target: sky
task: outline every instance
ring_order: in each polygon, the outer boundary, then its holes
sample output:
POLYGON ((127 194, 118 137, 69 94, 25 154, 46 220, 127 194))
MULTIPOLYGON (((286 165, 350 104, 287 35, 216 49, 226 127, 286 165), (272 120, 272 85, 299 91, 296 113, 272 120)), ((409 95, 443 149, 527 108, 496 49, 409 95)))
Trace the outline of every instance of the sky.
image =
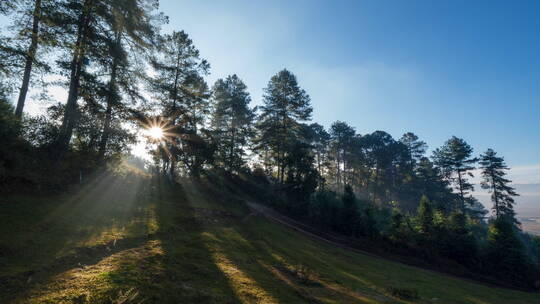
MULTIPOLYGON (((517 213, 540 216, 540 37, 539 1, 411 1, 326 1, 306 0, 284 1, 195 1, 161 0, 161 9, 171 18, 164 31, 185 30, 211 65, 210 83, 231 74, 237 74, 248 86, 254 105, 262 102, 263 89, 272 75, 285 68, 296 74, 300 85, 310 96, 314 108, 313 120, 328 127, 336 120, 346 121, 362 135, 382 129, 398 139, 404 132, 413 131, 433 149, 440 146, 453 135, 463 138, 479 153, 491 147, 505 158, 512 169, 509 175, 522 195, 518 200, 517 213)), ((489 206, 489 196, 477 187, 476 195, 489 206)))
POLYGON ((264 88, 272 75, 285 68, 296 74, 300 85, 310 96, 314 108, 313 120, 328 127, 336 120, 346 121, 362 134, 383 130, 398 138, 405 132, 413 131, 433 149, 440 146, 453 135, 463 138, 479 153, 493 147, 513 169, 510 174, 515 183, 527 185, 528 200, 540 202, 540 54, 540 17, 540 1, 464 1, 460 0, 398 1, 381 0, 365 1, 328 1, 306 0, 285 1, 213 0, 160 0, 160 10, 169 16, 170 23, 163 27, 163 31, 186 30, 203 57, 212 64, 208 83, 236 73, 248 86, 254 104, 260 104, 264 88))

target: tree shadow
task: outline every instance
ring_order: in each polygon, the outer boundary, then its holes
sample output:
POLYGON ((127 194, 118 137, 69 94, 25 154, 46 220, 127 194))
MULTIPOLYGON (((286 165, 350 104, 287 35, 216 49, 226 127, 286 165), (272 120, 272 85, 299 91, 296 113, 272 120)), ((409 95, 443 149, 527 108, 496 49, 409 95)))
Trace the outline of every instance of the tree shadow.
POLYGON ((147 235, 137 222, 144 221, 144 202, 140 201, 142 179, 138 177, 124 178, 120 179, 108 174, 102 174, 94 177, 86 183, 64 195, 46 198, 24 197, 18 206, 17 197, 12 205, 2 206, 5 216, 12 217, 10 221, 0 224, 6 229, 11 226, 12 234, 4 234, 1 241, 2 247, 8 246, 8 252, 1 256, 0 263, 7 266, 0 274, 0 300, 14 299, 26 293, 39 284, 47 282, 52 278, 72 268, 79 268, 97 263, 101 259, 121 251, 138 246, 147 240, 147 235))
POLYGON ((227 279, 220 270, 213 262, 211 254, 204 245, 203 237, 204 227, 191 204, 182 186, 170 184, 158 178, 154 178, 148 188, 149 197, 152 201, 150 208, 154 211, 156 230, 155 234, 160 251, 136 263, 146 265, 144 271, 133 270, 141 265, 123 263, 113 272, 113 276, 122 277, 125 281, 122 288, 133 287, 140 293, 140 298, 145 300, 145 303, 240 303, 234 292, 227 283, 227 279))
MULTIPOLYGON (((259 217, 254 217, 246 224, 238 227, 238 231, 249 244, 252 249, 257 255, 256 260, 258 267, 266 269, 274 278, 278 279, 297 295, 303 302, 312 303, 334 302, 347 303, 402 303, 402 302, 385 296, 375 291, 365 294, 357 290, 352 290, 341 285, 334 281, 330 278, 324 277, 317 271, 321 264, 313 265, 313 259, 319 259, 316 251, 312 250, 311 251, 305 250, 298 246, 287 248, 283 248, 283 243, 280 244, 279 240, 269 237, 264 230, 253 229, 256 227, 260 228, 259 222, 267 220, 259 217), (291 251, 297 251, 293 257, 291 251)), ((250 273, 249 268, 245 271, 250 273)))

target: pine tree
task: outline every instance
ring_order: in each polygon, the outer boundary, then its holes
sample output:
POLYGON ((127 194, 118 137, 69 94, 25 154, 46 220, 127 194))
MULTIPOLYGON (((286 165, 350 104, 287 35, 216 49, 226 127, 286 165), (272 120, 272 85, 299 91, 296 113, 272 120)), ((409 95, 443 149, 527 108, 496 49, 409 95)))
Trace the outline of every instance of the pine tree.
POLYGON ((15 115, 21 118, 30 84, 33 83, 31 79, 36 71, 43 72, 50 72, 50 63, 40 58, 46 58, 47 51, 53 46, 58 45, 58 29, 59 25, 55 24, 54 17, 58 12, 58 2, 50 0, 19 0, 0 6, 0 13, 9 14, 13 21, 11 27, 14 32, 14 36, 4 40, 4 45, 0 48, 0 52, 8 53, 11 59, 10 65, 23 75, 19 87, 15 115))
POLYGON ((407 132, 401 137, 399 141, 407 147, 408 156, 411 162, 411 165, 414 165, 419 162, 422 157, 423 157, 425 153, 427 148, 427 144, 423 141, 419 140, 418 136, 411 132, 407 132))
POLYGON ((220 165, 224 166, 226 170, 233 171, 237 171, 245 165, 244 157, 246 153, 245 148, 253 134, 253 121, 255 116, 254 109, 250 108, 249 104, 251 100, 245 84, 235 75, 227 77, 225 80, 221 79, 217 80, 213 88, 213 100, 214 104, 211 121, 211 127, 217 143, 215 158, 220 165))
POLYGON ((452 136, 441 148, 437 148, 433 153, 433 159, 435 164, 440 168, 447 179, 454 183, 455 187, 458 192, 460 199, 460 203, 457 209, 464 213, 468 197, 469 191, 474 191, 474 187, 473 184, 469 183, 467 176, 473 177, 471 171, 475 168, 473 164, 477 162, 477 158, 472 158, 473 148, 462 139, 452 136))
POLYGON ((144 62, 137 58, 145 56, 148 50, 153 47, 159 24, 159 15, 152 14, 157 5, 157 0, 118 0, 113 8, 112 18, 109 23, 110 31, 105 37, 105 54, 99 62, 104 75, 108 76, 107 83, 102 91, 105 102, 105 110, 102 114, 102 130, 99 142, 98 153, 98 159, 102 160, 104 158, 109 140, 113 131, 112 125, 117 123, 114 119, 120 119, 120 115, 129 116, 129 104, 135 104, 139 101, 144 100, 139 89, 140 81, 145 75, 144 70, 144 62))
POLYGON ((346 172, 349 167, 347 163, 348 155, 351 151, 353 139, 356 133, 353 127, 344 122, 336 121, 330 126, 331 150, 335 164, 336 182, 336 190, 340 192, 342 191, 344 185, 348 183, 346 176, 346 172))
POLYGON ((323 176, 325 169, 328 165, 329 144, 331 138, 329 133, 325 130, 323 126, 317 123, 311 123, 310 128, 312 133, 313 143, 313 149, 315 157, 315 162, 317 170, 319 174, 319 186, 324 189, 325 184, 325 180, 323 176))
POLYGON ((455 201, 455 194, 453 193, 448 181, 444 179, 440 168, 436 167, 430 159, 426 157, 422 157, 418 163, 415 173, 415 188, 421 196, 425 195, 431 198, 431 202, 434 208, 448 212, 454 207, 448 203, 455 201))
POLYGON ((481 184, 482 188, 490 191, 493 204, 493 209, 496 218, 504 217, 514 223, 518 223, 515 217, 515 213, 513 207, 515 202, 513 197, 518 196, 513 187, 508 185, 512 182, 505 178, 506 173, 505 171, 510 169, 505 163, 503 157, 498 157, 496 152, 489 148, 485 153, 480 156, 480 167, 482 171, 483 180, 481 184))
POLYGON ((20 90, 16 109, 14 114, 18 117, 21 117, 23 110, 29 86, 31 72, 38 46, 39 35, 40 37, 39 30, 40 24, 42 17, 42 0, 35 0, 33 4, 32 21, 32 25, 30 39, 30 44, 27 51, 25 55, 25 64, 24 73, 20 90))
POLYGON ((77 125, 79 108, 78 101, 82 95, 81 81, 84 80, 85 74, 90 78, 94 76, 85 72, 85 66, 89 65, 91 57, 99 57, 104 37, 108 28, 106 23, 113 19, 110 14, 114 11, 111 7, 116 3, 115 1, 97 0, 67 0, 59 5, 61 10, 55 22, 61 24, 64 32, 62 44, 71 57, 69 62, 61 62, 61 65, 69 72, 68 81, 68 95, 61 124, 55 145, 58 160, 62 159, 69 147, 73 132, 77 125))
POLYGON ((396 147, 397 142, 393 139, 391 135, 383 131, 376 131, 372 133, 365 135, 361 138, 361 144, 369 172, 366 182, 366 187, 370 190, 373 201, 381 203, 387 198, 388 191, 394 184, 396 174, 394 166, 398 151, 396 147))
POLYGON ((486 259, 488 270, 504 279, 514 283, 530 285, 532 282, 530 276, 532 268, 525 251, 524 245, 518 236, 513 223, 504 217, 498 217, 490 225, 488 232, 488 243, 486 259))
POLYGON ((312 111, 308 94, 299 87, 296 77, 286 69, 281 71, 272 77, 264 91, 263 102, 257 124, 259 131, 259 136, 256 142, 257 143, 256 150, 262 151, 266 148, 269 148, 277 170, 277 178, 280 183, 283 183, 285 179, 285 164, 287 156, 296 142, 302 135, 302 129, 301 122, 310 120, 312 111))
POLYGON ((420 201, 420 204, 418 208, 418 219, 420 227, 420 231, 424 234, 428 235, 433 232, 433 219, 434 221, 432 205, 427 196, 423 195, 420 201))
POLYGON ((166 159, 162 159, 168 167, 170 176, 175 177, 175 168, 179 160, 193 176, 197 176, 205 161, 210 158, 207 142, 202 136, 205 132, 201 129, 205 118, 209 111, 209 105, 208 98, 210 94, 208 86, 202 77, 209 72, 210 66, 206 60, 200 58, 200 55, 189 36, 183 31, 165 35, 161 38, 156 51, 151 60, 151 65, 155 72, 154 76, 148 79, 149 89, 158 101, 162 113, 161 115, 167 124, 166 140, 163 144, 166 151, 166 159))
POLYGON ((305 216, 308 211, 311 196, 315 191, 320 177, 315 167, 315 161, 312 151, 313 147, 312 142, 313 141, 311 129, 307 124, 301 124, 299 137, 295 139, 290 139, 294 141, 289 143, 288 150, 284 162, 284 166, 286 169, 286 179, 283 184, 284 191, 291 200, 291 209, 296 216, 305 216))

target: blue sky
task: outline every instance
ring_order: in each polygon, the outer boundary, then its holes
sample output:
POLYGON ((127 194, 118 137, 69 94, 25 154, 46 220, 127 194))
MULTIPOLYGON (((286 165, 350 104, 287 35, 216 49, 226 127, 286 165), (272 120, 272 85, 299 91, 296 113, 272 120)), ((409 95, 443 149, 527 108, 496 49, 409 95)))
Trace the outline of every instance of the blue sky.
POLYGON ((540 1, 392 1, 200 1, 184 1, 162 0, 161 9, 171 18, 164 31, 185 29, 212 67, 211 82, 234 72, 246 82, 255 104, 261 102, 262 89, 273 74, 285 67, 295 73, 301 86, 310 94, 314 108, 313 120, 328 126, 335 120, 345 120, 363 134, 377 130, 385 130, 397 138, 407 131, 414 131, 433 148, 441 145, 452 135, 464 138, 479 152, 491 147, 507 158, 508 163, 516 168, 513 177, 519 183, 540 183, 540 36, 538 32, 540 25, 540 1))

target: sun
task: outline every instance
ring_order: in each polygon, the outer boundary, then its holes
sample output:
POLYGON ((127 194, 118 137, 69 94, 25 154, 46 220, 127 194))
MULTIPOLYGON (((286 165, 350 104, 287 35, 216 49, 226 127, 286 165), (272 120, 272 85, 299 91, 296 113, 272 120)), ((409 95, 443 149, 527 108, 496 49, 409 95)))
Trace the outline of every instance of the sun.
POLYGON ((155 140, 159 140, 163 138, 164 133, 162 128, 160 127, 151 127, 151 128, 147 130, 147 132, 148 136, 155 140))

